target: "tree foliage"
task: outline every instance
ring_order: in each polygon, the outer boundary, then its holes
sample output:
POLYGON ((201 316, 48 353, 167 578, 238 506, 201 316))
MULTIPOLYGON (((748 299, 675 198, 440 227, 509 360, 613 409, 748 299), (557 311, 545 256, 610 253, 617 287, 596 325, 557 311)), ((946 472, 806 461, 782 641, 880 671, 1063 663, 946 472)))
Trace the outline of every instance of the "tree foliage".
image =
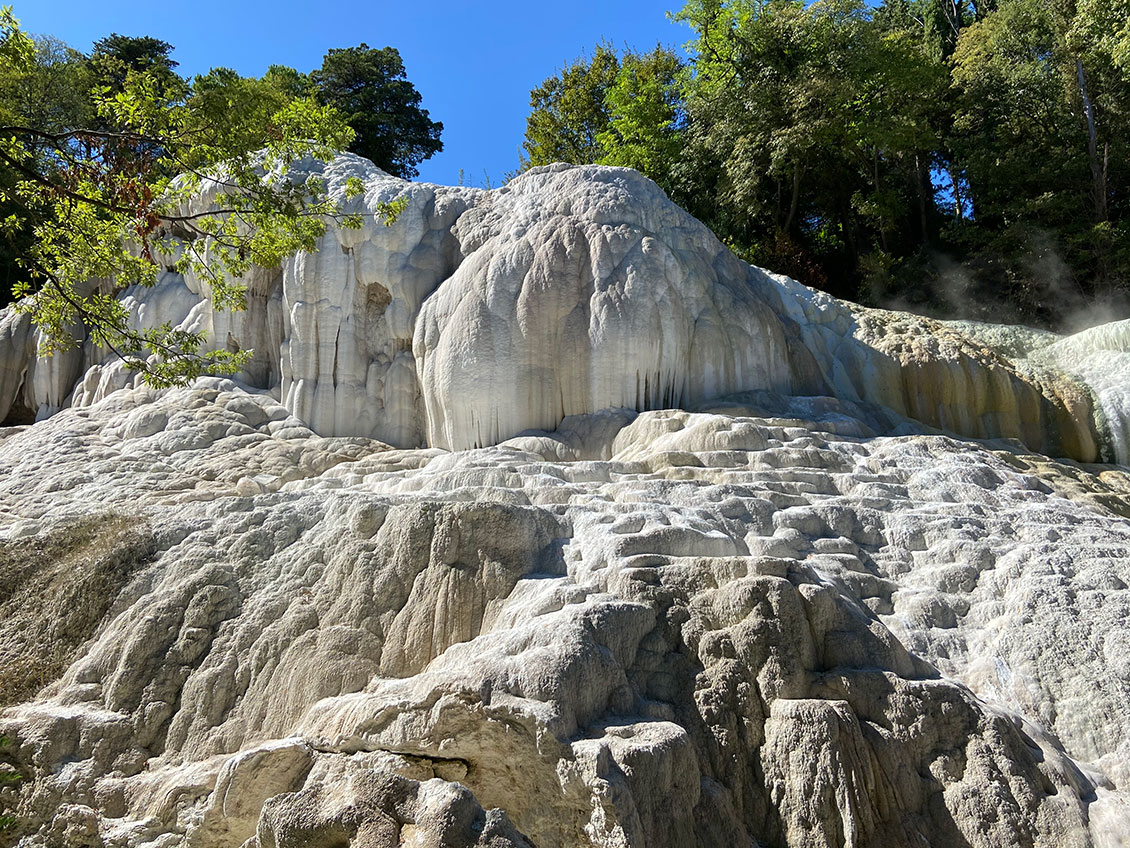
POLYGON ((596 47, 592 58, 584 57, 566 65, 559 75, 547 79, 530 93, 532 111, 527 120, 527 128, 524 142, 525 164, 530 167, 561 161, 573 164, 586 164, 599 161, 604 152, 597 136, 609 130, 612 114, 605 100, 606 93, 615 82, 620 69, 619 60, 614 49, 604 43, 596 47))
POLYGON ((664 187, 669 187, 672 168, 677 160, 682 146, 680 135, 683 113, 678 82, 683 69, 682 62, 669 50, 658 46, 647 54, 625 53, 615 79, 603 93, 605 105, 609 112, 608 126, 596 135, 602 154, 598 161, 602 164, 631 167, 649 175, 664 187))
MULTIPOLYGON (((127 309, 115 295, 127 285, 151 285, 163 270, 192 271, 207 284, 216 307, 242 307, 244 291, 238 280, 254 265, 272 267, 294 252, 313 250, 330 217, 351 228, 362 225, 357 215, 342 215, 319 180, 293 181, 287 165, 307 155, 325 161, 354 141, 355 133, 336 109, 277 84, 291 75, 277 73, 265 80, 248 79, 222 68, 188 82, 173 77, 168 45, 153 39, 124 39, 114 36, 99 43, 87 67, 94 77, 87 102, 57 117, 38 115, 20 107, 18 98, 4 98, 0 113, 0 164, 7 183, 2 196, 5 232, 32 238, 22 245, 16 261, 22 273, 12 286, 16 309, 32 313, 47 352, 72 347, 83 336, 118 353, 157 385, 181 382, 201 373, 238 371, 248 354, 206 350, 204 337, 165 325, 152 330, 132 330, 127 309), (204 192, 212 202, 207 212, 189 212, 188 200, 204 192)), ((0 16, 0 63, 5 69, 3 84, 42 86, 49 82, 58 50, 45 51, 23 33, 7 8, 0 16)), ((82 63, 65 54, 66 73, 79 73, 82 63)), ((363 190, 357 180, 347 187, 351 197, 363 190)), ((391 205, 381 212, 388 218, 398 211, 391 205)))
MULTIPOLYGON (((9 55, 0 65, 0 124, 40 128, 46 132, 61 132, 76 126, 91 126, 94 122, 94 111, 89 94, 93 81, 91 70, 84 56, 56 39, 41 36, 24 42, 25 52, 17 52, 13 43, 8 41, 9 55)), ((9 222, 0 232, 0 283, 7 303, 13 285, 26 276, 17 263, 17 259, 26 255, 32 246, 34 216, 23 215, 21 226, 14 226, 11 219, 20 212, 10 195, 20 178, 19 173, 6 163, 0 162, 0 220, 9 222)), ((42 146, 35 138, 24 138, 24 143, 31 151, 39 150, 42 146)))
POLYGON ((692 3, 680 14, 697 31, 695 74, 687 86, 687 177, 683 185, 687 198, 712 195, 713 216, 732 242, 760 261, 784 260, 793 245, 803 244, 829 271, 822 275, 840 293, 850 293, 850 281, 837 279, 832 269, 856 264, 863 243, 876 243, 883 249, 922 242, 927 237, 920 206, 931 199, 927 173, 936 136, 931 114, 946 80, 920 47, 898 32, 885 32, 872 25, 866 8, 852 0, 829 0, 811 5, 775 0, 764 6, 692 3))
POLYGON ((1130 224, 1127 191, 1130 186, 1130 80, 1114 62, 1116 21, 1126 21, 1130 6, 1125 0, 1098 0, 1081 4, 1035 0, 1010 0, 993 13, 967 27, 960 36, 951 61, 955 105, 951 148, 968 181, 973 215, 953 231, 977 258, 998 260, 994 282, 1020 299, 1048 299, 1057 293, 1041 285, 1030 258, 1052 253, 1061 264, 1063 284, 1088 294, 1126 287, 1130 280, 1130 224))
POLYGON ((131 37, 114 33, 95 42, 88 61, 95 78, 95 84, 117 91, 125 89, 130 72, 147 74, 162 93, 169 94, 181 87, 182 81, 173 70, 179 65, 169 56, 174 47, 165 41, 150 37, 131 37))
POLYGON ((854 0, 690 0, 675 16, 693 31, 685 68, 671 51, 619 54, 605 44, 533 90, 525 144, 529 165, 558 160, 630 165, 650 176, 743 256, 844 296, 947 313, 964 312, 1051 324, 1062 318, 1066 293, 1080 300, 1130 290, 1130 150, 1130 0, 885 0, 877 6, 854 0))
POLYGON ((558 76, 550 77, 531 93, 531 107, 524 144, 525 155, 522 166, 526 168, 561 161, 576 164, 597 163, 637 168, 667 187, 670 172, 681 147, 680 133, 682 114, 678 82, 683 64, 672 51, 659 46, 645 55, 629 51, 621 58, 610 44, 598 44, 591 57, 583 56, 566 65, 558 76))
POLYGON ((332 107, 341 113, 355 134, 350 150, 369 159, 389 173, 407 179, 418 176, 416 165, 444 148, 440 140, 443 124, 431 120, 426 109, 421 108, 421 96, 407 77, 399 51, 391 47, 376 50, 363 43, 357 47, 330 50, 325 56, 321 67, 311 73, 310 79, 319 102, 332 107))

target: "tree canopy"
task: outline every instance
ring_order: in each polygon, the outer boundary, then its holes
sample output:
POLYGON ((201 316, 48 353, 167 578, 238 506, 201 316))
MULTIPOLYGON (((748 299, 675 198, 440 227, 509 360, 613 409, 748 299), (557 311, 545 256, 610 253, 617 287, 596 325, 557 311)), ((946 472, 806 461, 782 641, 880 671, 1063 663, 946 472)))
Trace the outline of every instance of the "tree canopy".
POLYGON ((94 43, 88 62, 94 73, 97 84, 119 90, 124 89, 129 72, 149 74, 160 89, 167 91, 177 86, 181 82, 174 69, 179 65, 169 56, 174 48, 167 42, 147 36, 132 37, 114 33, 94 43))
POLYGON ((416 165, 443 149, 440 137, 443 127, 442 123, 432 121, 426 109, 421 108, 422 97, 408 78, 399 52, 393 47, 374 49, 363 43, 356 47, 328 50, 321 67, 311 73, 310 78, 319 102, 334 108, 343 115, 355 134, 349 150, 369 159, 389 173, 407 179, 418 176, 416 165))
MULTIPOLYGON (((354 142, 356 134, 341 111, 315 98, 298 73, 275 68, 263 79, 245 78, 223 67, 188 81, 176 77, 168 43, 113 35, 97 43, 89 60, 50 39, 31 40, 6 7, 0 13, 0 205, 4 235, 8 235, 8 277, 17 310, 30 312, 41 331, 45 351, 74 347, 84 336, 116 352, 156 384, 181 382, 201 373, 238 371, 249 352, 207 351, 204 337, 165 325, 145 332, 131 329, 127 310, 115 294, 131 284, 151 285, 163 269, 192 270, 207 284, 216 307, 240 308, 244 294, 239 279, 253 265, 272 267, 294 252, 314 249, 330 218, 349 228, 362 225, 358 215, 343 215, 316 178, 297 184, 288 177, 288 164, 308 154, 325 161, 354 142), (189 213, 185 201, 206 187, 213 193, 213 207, 189 213)), ((389 203, 379 212, 390 221, 401 207, 389 203)), ((360 181, 353 181, 346 194, 361 193, 360 181)))
POLYGON ((876 7, 857 0, 691 0, 675 16, 692 30, 686 64, 662 47, 644 55, 600 45, 533 90, 525 140, 526 166, 557 160, 629 165, 643 171, 744 257, 848 298, 934 312, 1057 325, 1069 310, 1097 299, 1130 304, 1130 0, 885 0, 876 7))
POLYGON ((559 75, 548 79, 530 93, 531 108, 524 143, 524 168, 560 161, 576 164, 598 163, 634 167, 662 183, 681 146, 677 135, 681 119, 681 106, 676 81, 683 65, 673 52, 658 46, 646 55, 629 51, 621 58, 611 45, 598 44, 591 58, 584 56, 566 66, 559 75))

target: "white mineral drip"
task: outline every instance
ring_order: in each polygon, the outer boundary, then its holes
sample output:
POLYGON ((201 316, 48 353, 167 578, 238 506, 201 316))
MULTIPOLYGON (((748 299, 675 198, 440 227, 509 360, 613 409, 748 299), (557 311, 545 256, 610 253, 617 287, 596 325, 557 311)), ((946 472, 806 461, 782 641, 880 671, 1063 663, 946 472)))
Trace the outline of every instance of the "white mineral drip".
MULTIPOLYGON (((247 275, 247 310, 223 313, 212 309, 206 280, 164 272, 153 290, 126 292, 138 328, 165 322, 206 334, 214 347, 255 351, 242 382, 274 392, 297 418, 323 436, 365 436, 403 447, 466 448, 493 444, 529 429, 553 429, 563 418, 609 409, 687 408, 735 392, 756 390, 875 403, 933 426, 974 438, 1016 437, 1038 451, 1093 461, 1100 453, 1090 394, 1098 395, 1111 438, 1124 438, 1118 378, 1047 357, 1034 363, 1055 337, 1036 331, 957 322, 946 324, 905 314, 860 308, 740 262, 700 223, 670 202, 653 182, 628 169, 556 165, 532 169, 495 191, 407 183, 389 176, 357 156, 343 155, 326 165, 309 159, 295 165, 296 179, 318 174, 346 210, 364 216, 358 231, 331 224, 316 251, 247 275), (402 196, 409 204, 391 227, 381 217, 381 204, 402 196), (353 176, 364 181, 365 194, 345 202, 345 184, 353 176)), ((47 415, 70 403, 89 403, 137 380, 113 366, 106 350, 43 361, 17 320, 0 340, 8 373, 0 384, 0 407, 47 415)), ((206 190, 187 210, 205 210, 211 198, 206 190)))
POLYGON ((1076 377, 1085 383, 1096 396, 1111 445, 1113 459, 1124 465, 1130 464, 1130 319, 1106 324, 1076 333, 1036 352, 1032 357, 1037 361, 1052 365, 1076 377))

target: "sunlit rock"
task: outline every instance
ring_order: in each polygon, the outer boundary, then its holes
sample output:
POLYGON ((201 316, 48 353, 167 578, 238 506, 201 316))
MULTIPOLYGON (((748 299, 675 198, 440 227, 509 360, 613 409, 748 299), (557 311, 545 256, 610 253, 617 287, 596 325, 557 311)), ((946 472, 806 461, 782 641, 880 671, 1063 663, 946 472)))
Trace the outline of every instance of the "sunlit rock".
MULTIPOLYGON (((125 291, 138 328, 170 323, 206 335, 215 347, 255 352, 241 381, 270 391, 304 424, 323 436, 367 436, 401 447, 465 448, 495 444, 529 429, 552 429, 564 418, 607 409, 690 408, 713 398, 752 390, 870 402, 938 428, 972 438, 1016 438, 1039 452, 1085 460, 1126 456, 1122 397, 1076 357, 1024 356, 1023 329, 987 331, 848 304, 738 261, 703 225, 670 202, 654 183, 626 168, 554 166, 532 169, 496 191, 406 183, 346 154, 326 165, 311 160, 294 167, 301 177, 317 173, 348 211, 362 213, 364 224, 358 231, 331 225, 315 253, 299 253, 276 269, 255 269, 247 276, 247 310, 223 313, 210 307, 207 281, 167 271, 153 289, 125 291), (409 206, 387 227, 379 204, 405 196, 409 206), (345 182, 356 175, 368 187, 363 196, 345 201, 345 182)), ((138 380, 88 345, 82 361, 38 357, 15 324, 4 335, 6 374, 0 386, 0 406, 46 416, 69 404, 91 403, 138 380)), ((207 209, 206 191, 188 211, 207 209)))
POLYGON ((213 311, 203 281, 166 272, 153 289, 126 291, 138 327, 170 322, 255 354, 239 379, 203 378, 190 387, 156 391, 90 343, 67 359, 45 360, 26 315, 0 316, 0 552, 0 767, 23 777, 0 785, 0 799, 21 848, 262 848, 452 846, 995 848, 1125 847, 1130 825, 1130 479, 1124 466, 1085 463, 1126 457, 1124 326, 1108 325, 1072 337, 857 308, 740 262, 640 175, 612 168, 537 168, 495 192, 405 184, 350 156, 324 168, 333 192, 357 174, 368 184, 360 212, 407 192, 411 203, 396 222, 328 232, 319 251, 249 275, 247 311, 213 311))

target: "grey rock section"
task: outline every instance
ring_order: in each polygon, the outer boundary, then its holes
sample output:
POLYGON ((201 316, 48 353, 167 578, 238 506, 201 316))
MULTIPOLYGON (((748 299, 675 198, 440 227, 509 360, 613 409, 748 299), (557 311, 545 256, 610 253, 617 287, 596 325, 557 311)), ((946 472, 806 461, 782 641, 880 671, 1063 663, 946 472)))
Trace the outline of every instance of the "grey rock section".
MULTIPOLYGON (((688 408, 734 392, 761 391, 871 403, 967 438, 1017 438, 1036 451, 1088 461, 1104 456, 1130 462, 1123 368, 1113 388, 1097 368, 1078 368, 1074 349, 1032 339, 1029 331, 950 324, 854 306, 739 261, 702 224, 671 203, 655 184, 630 169, 555 165, 531 170, 494 191, 405 183, 355 156, 343 155, 327 165, 308 160, 294 165, 296 178, 316 177, 365 223, 359 230, 331 226, 314 253, 294 256, 277 269, 256 269, 247 277, 248 309, 235 314, 212 310, 206 280, 164 272, 155 288, 124 291, 139 328, 165 323, 204 333, 215 347, 255 351, 242 382, 268 390, 306 426, 322 436, 364 436, 404 448, 427 446, 455 450, 492 445, 530 429, 552 430, 565 418, 611 409, 688 408), (380 203, 405 197, 409 205, 391 227, 380 218, 380 203), (365 195, 345 200, 345 186, 353 176, 364 181, 365 195)), ((86 406, 137 381, 111 357, 89 345, 69 358, 37 358, 25 320, 8 316, 0 330, 0 406, 44 417, 67 405, 86 406)), ((206 190, 186 211, 206 210, 212 198, 206 190)), ((1105 336, 1130 337, 1125 327, 1105 336)), ((1093 359, 1108 361, 1107 345, 1093 359)), ((1088 351, 1103 334, 1090 334, 1088 351)))
POLYGON ((125 515, 154 539, 155 556, 118 591, 100 628, 62 677, 0 717, 7 757, 25 776, 17 805, 23 846, 472 846, 1123 846, 1130 831, 1130 639, 1130 481, 1120 469, 1061 464, 1013 447, 975 445, 939 435, 871 436, 875 427, 910 428, 883 410, 826 398, 787 398, 764 392, 720 400, 704 412, 611 410, 475 451, 401 450, 359 437, 319 438, 269 394, 207 379, 188 390, 127 389, 4 436, 0 444, 0 530, 9 545, 35 545, 90 515, 125 515))

